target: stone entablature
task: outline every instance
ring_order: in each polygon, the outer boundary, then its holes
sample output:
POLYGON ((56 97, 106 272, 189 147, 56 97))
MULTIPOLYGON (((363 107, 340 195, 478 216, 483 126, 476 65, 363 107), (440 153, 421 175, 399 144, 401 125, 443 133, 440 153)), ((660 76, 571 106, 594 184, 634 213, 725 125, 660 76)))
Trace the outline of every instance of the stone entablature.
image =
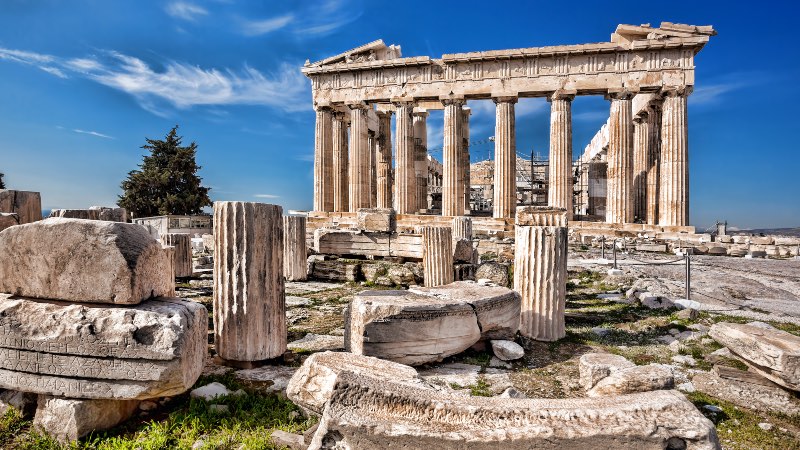
POLYGON ((694 84, 694 57, 715 33, 711 27, 677 26, 687 31, 675 31, 675 25, 665 22, 658 28, 620 25, 612 37, 613 42, 450 54, 442 55, 441 59, 426 57, 397 58, 356 62, 322 62, 306 65, 301 71, 311 79, 315 106, 342 104, 357 99, 370 102, 388 102, 396 98, 430 99, 437 100, 451 93, 456 97, 477 99, 498 96, 541 97, 559 90, 574 91, 577 95, 602 94, 615 89, 656 92, 664 86, 689 86, 694 84))

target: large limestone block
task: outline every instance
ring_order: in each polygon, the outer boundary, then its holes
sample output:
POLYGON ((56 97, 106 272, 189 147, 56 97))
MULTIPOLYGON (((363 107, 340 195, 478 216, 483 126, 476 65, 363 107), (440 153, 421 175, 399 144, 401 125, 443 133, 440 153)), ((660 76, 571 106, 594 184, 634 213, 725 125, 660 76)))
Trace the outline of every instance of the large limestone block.
POLYGON ((39 192, 35 192, 11 190, 0 190, 0 212, 7 213, 15 213, 18 215, 20 224, 26 224, 41 220, 42 218, 41 196, 39 192))
POLYGON ((471 397, 394 382, 391 376, 378 378, 345 371, 339 375, 309 449, 340 448, 353 450, 366 449, 402 449, 421 448, 443 450, 551 449, 594 450, 599 448, 649 450, 677 449, 708 450, 720 448, 714 425, 707 419, 681 394, 675 391, 657 391, 619 396, 572 399, 528 399, 471 397))
POLYGON ((146 299, 169 294, 173 288, 174 281, 169 272, 169 256, 141 225, 74 219, 55 218, 9 228, 0 233, 0 291, 22 296, 93 303, 124 304, 137 304, 146 299))
POLYGON ((34 425, 62 443, 72 442, 92 432, 111 428, 123 422, 132 416, 137 410, 140 402, 136 400, 111 400, 105 399, 93 400, 60 398, 40 395, 34 421, 34 425))
POLYGON ((373 356, 409 365, 415 365, 438 361, 467 349, 480 339, 481 334, 476 315, 471 305, 460 300, 423 295, 406 291, 366 291, 356 295, 350 303, 345 325, 345 348, 355 354, 373 356))
POLYGON ((218 356, 226 360, 243 362, 264 360, 278 357, 286 351, 287 341, 283 264, 283 223, 282 206, 245 202, 214 202, 214 224, 215 246, 213 303, 215 346, 218 356))
POLYGON ((18 214, 14 213, 0 213, 0 231, 15 225, 19 225, 20 221, 18 214))
POLYGON ((521 298, 518 293, 505 287, 480 285, 472 281, 458 281, 445 286, 412 288, 411 292, 435 297, 463 302, 471 306, 476 314, 481 333, 481 339, 503 340, 504 339, 513 340, 519 327, 521 298))
POLYGON ((709 331, 709 336, 743 359, 750 367, 770 380, 780 385, 796 391, 800 391, 800 337, 791 334, 777 329, 767 329, 752 325, 721 322, 713 325, 709 331))
POLYGON ((655 364, 644 366, 636 366, 619 370, 612 373, 608 376, 599 380, 595 386, 586 393, 590 397, 617 395, 665 389, 672 389, 674 386, 674 376, 670 366, 655 364))
POLYGON ((453 239, 453 261, 457 263, 473 263, 477 262, 476 253, 471 240, 463 239, 453 239))
POLYGON ((385 360, 357 354, 325 351, 325 352, 312 354, 294 374, 289 381, 286 391, 287 397, 309 414, 318 416, 322 414, 325 405, 329 399, 340 374, 346 372, 354 372, 367 376, 391 379, 396 382, 414 384, 421 386, 426 386, 424 382, 418 375, 416 370, 408 366, 385 360))
POLYGON ((0 294, 0 388, 74 398, 103 399, 143 399, 180 394, 192 386, 201 373, 206 354, 208 313, 201 304, 174 298, 158 298, 133 306, 105 306, 30 299, 0 294))
POLYGON ((69 218, 73 219, 94 220, 99 220, 99 210, 81 209, 52 209, 48 217, 49 218, 69 218))
POLYGON ((166 233, 161 236, 162 243, 165 245, 175 247, 174 264, 175 271, 174 276, 182 278, 192 276, 193 272, 192 259, 191 238, 189 234, 175 233, 166 233))
POLYGON ((357 223, 360 230, 371 232, 391 232, 395 231, 396 225, 396 215, 394 209, 388 208, 363 208, 358 210, 357 215, 357 223))
POLYGON ((124 222, 128 222, 128 216, 126 208, 112 207, 97 206, 93 206, 88 209, 98 211, 98 219, 105 221, 124 222))

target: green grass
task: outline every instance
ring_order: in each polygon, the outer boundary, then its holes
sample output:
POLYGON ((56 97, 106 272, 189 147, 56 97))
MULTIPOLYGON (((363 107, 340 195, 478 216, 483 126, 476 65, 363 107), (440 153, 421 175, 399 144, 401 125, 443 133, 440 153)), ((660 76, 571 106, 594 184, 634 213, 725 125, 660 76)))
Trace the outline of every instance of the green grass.
MULTIPOLYGON (((301 433, 313 424, 313 420, 302 418, 296 406, 289 401, 276 395, 267 395, 252 391, 245 395, 220 397, 208 403, 200 399, 190 399, 186 394, 174 398, 164 407, 146 419, 134 418, 117 428, 93 434, 70 446, 62 446, 52 439, 33 430, 30 421, 24 419, 13 409, 0 419, 0 447, 39 450, 86 449, 109 450, 147 450, 190 449, 197 442, 202 442, 201 449, 275 449, 268 439, 272 430, 279 429, 290 432, 301 433), (209 409, 210 404, 228 405, 228 412, 216 413, 209 409)), ((233 391, 243 387, 229 374, 222 376, 204 377, 195 386, 201 386, 214 381, 221 382, 233 391)))
POLYGON ((471 395, 474 396, 492 397, 493 394, 490 389, 490 386, 483 377, 479 377, 476 383, 471 385, 467 386, 470 390, 471 395))

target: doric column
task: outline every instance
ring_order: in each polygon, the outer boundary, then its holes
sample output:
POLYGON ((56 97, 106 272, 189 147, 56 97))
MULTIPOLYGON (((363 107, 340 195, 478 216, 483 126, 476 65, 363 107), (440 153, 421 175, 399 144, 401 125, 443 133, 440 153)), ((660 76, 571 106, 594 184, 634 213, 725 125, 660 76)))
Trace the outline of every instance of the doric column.
POLYGON ((516 187, 516 153, 515 130, 515 109, 516 97, 502 97, 493 99, 496 105, 495 155, 494 182, 494 199, 493 218, 513 218, 515 213, 517 200, 516 187))
POLYGON ((659 225, 666 226, 685 226, 689 224, 688 150, 687 97, 691 91, 691 86, 678 89, 671 89, 663 91, 664 99, 662 112, 661 141, 660 180, 661 188, 659 206, 659 225))
POLYGON ((449 284, 454 281, 453 264, 452 237, 452 230, 448 227, 439 227, 427 226, 421 228, 423 251, 424 287, 431 287, 449 284))
POLYGON ((572 146, 571 102, 575 94, 566 94, 562 92, 556 92, 547 99, 551 103, 550 132, 549 170, 548 206, 566 209, 568 220, 572 218, 573 206, 572 146))
POLYGON ((427 134, 427 118, 430 114, 424 110, 418 110, 413 112, 413 130, 415 146, 414 161, 416 184, 417 210, 428 209, 427 198, 427 134))
POLYGON ((462 109, 462 164, 464 171, 464 176, 463 180, 465 197, 465 214, 470 213, 470 190, 471 186, 470 173, 470 147, 469 143, 470 139, 470 129, 469 127, 471 111, 469 107, 464 106, 462 109))
POLYGON ((351 113, 350 150, 349 181, 349 212, 357 212, 359 208, 370 208, 370 174, 369 170, 370 156, 370 151, 368 138, 367 107, 363 102, 358 104, 350 105, 351 113))
POLYGON ((175 251, 174 261, 175 277, 181 278, 192 276, 193 272, 192 261, 191 238, 190 234, 174 233, 166 233, 161 236, 162 245, 174 247, 175 251))
POLYGON ((333 150, 332 109, 327 107, 317 107, 316 112, 315 143, 314 156, 314 190, 313 209, 316 211, 333 211, 334 196, 333 191, 333 150))
POLYGON ((463 142, 462 131, 462 125, 463 115, 462 111, 463 99, 446 99, 442 101, 444 105, 444 134, 443 159, 442 216, 461 216, 464 212, 464 189, 461 147, 463 142))
POLYGON ((466 239, 472 241, 473 235, 472 218, 463 216, 457 216, 453 218, 452 226, 453 238, 454 240, 461 239, 466 239))
POLYGON ((334 206, 333 211, 340 212, 344 212, 348 211, 349 203, 349 158, 347 121, 343 112, 334 112, 332 120, 333 173, 333 186, 334 206))
POLYGON ((634 122, 633 174, 633 197, 634 221, 643 223, 647 217, 647 169, 649 157, 649 149, 650 141, 649 137, 648 114, 646 110, 639 113, 633 118, 634 122))
POLYGON ((287 344, 287 336, 284 291, 283 256, 283 231, 282 208, 276 205, 245 202, 214 202, 214 231, 215 245, 214 268, 213 312, 216 351, 220 358, 230 361, 248 362, 274 358, 284 354, 287 344))
POLYGON ((370 208, 375 208, 377 201, 377 166, 376 168, 377 160, 377 140, 374 132, 370 131, 368 134, 370 161, 369 166, 370 180, 369 178, 370 196, 369 202, 370 204, 370 208))
POLYGON ((412 214, 417 213, 415 159, 415 151, 412 116, 413 103, 409 102, 395 102, 396 112, 396 148, 395 157, 396 161, 395 176, 395 209, 398 214, 412 214))
POLYGON ((524 208, 517 212, 515 236, 514 290, 520 293, 522 300, 519 332, 530 339, 545 341, 555 341, 565 336, 565 308, 567 268, 567 242, 568 234, 565 210, 524 208))
POLYGON ((307 279, 307 266, 306 217, 302 216, 283 216, 284 236, 284 276, 287 281, 301 281, 307 279))
POLYGON ((378 112, 379 128, 377 139, 376 162, 377 178, 376 176, 377 194, 377 200, 376 204, 377 208, 392 208, 392 160, 391 137, 391 112, 378 112))
POLYGON ((647 117, 649 142, 648 147, 647 177, 646 196, 646 223, 652 225, 657 225, 659 218, 659 212, 660 179, 659 175, 660 167, 660 154, 661 142, 660 138, 661 132, 661 104, 650 106, 647 117))
POLYGON ((606 223, 633 223, 633 141, 632 94, 628 92, 609 93, 608 97, 611 101, 609 124, 609 141, 607 155, 607 184, 606 223))

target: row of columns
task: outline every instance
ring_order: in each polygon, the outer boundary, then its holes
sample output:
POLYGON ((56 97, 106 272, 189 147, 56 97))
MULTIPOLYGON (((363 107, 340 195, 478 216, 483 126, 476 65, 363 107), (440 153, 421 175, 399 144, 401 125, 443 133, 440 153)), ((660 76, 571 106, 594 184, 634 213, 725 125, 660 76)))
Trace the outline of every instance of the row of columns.
MULTIPOLYGON (((361 208, 393 206, 398 214, 413 214, 427 208, 427 112, 414 112, 414 101, 395 101, 396 127, 395 171, 391 167, 391 112, 379 112, 378 135, 370 135, 367 124, 369 107, 363 103, 351 105, 348 161, 347 125, 344 114, 328 108, 317 108, 314 209, 321 211, 356 211, 361 208)), ((662 106, 655 105, 634 117, 632 110, 632 93, 627 91, 609 92, 610 108, 607 183, 606 221, 613 223, 630 223, 638 220, 653 224, 682 226, 688 224, 688 161, 686 99, 689 89, 665 90, 662 106)), ((463 98, 444 99, 444 130, 442 196, 442 216, 460 216, 469 213, 470 202, 469 111, 463 98)), ((575 92, 557 91, 547 98, 551 106, 548 206, 566 209, 568 218, 572 219, 573 201, 571 104, 575 92)), ((495 161, 494 174, 494 218, 513 218, 517 204, 516 173, 515 97, 496 97, 495 161)))

